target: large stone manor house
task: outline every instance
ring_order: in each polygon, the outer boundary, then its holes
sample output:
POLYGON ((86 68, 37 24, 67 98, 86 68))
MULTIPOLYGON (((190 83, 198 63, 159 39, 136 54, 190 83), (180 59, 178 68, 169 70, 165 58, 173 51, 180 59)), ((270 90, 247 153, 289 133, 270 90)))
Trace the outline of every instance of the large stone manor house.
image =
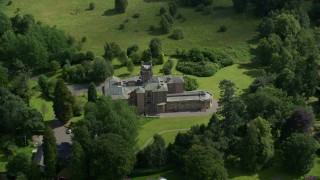
POLYGON ((103 90, 104 95, 113 97, 111 99, 120 99, 127 100, 129 104, 137 107, 137 112, 141 114, 158 113, 184 111, 204 111, 212 106, 212 94, 204 91, 184 91, 184 81, 183 77, 174 75, 162 76, 164 77, 153 76, 152 63, 150 62, 142 62, 140 75, 121 80, 120 78, 114 77, 109 78, 105 83, 103 90))

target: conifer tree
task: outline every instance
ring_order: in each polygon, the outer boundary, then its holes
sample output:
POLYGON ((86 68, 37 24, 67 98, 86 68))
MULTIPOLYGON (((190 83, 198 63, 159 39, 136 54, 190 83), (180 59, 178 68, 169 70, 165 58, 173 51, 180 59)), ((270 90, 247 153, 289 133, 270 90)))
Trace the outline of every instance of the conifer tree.
POLYGON ((74 99, 71 93, 65 84, 65 82, 61 79, 57 81, 54 92, 54 97, 53 108, 56 116, 59 120, 60 122, 64 123, 69 120, 73 116, 72 111, 73 113, 73 108, 72 108, 74 101, 74 99))
POLYGON ((88 102, 95 102, 97 98, 97 93, 95 84, 92 82, 91 82, 88 89, 88 102))
POLYGON ((56 167, 58 154, 57 150, 56 141, 53 130, 48 126, 47 126, 44 131, 43 140, 43 153, 45 169, 46 174, 48 177, 52 177, 56 175, 56 167))

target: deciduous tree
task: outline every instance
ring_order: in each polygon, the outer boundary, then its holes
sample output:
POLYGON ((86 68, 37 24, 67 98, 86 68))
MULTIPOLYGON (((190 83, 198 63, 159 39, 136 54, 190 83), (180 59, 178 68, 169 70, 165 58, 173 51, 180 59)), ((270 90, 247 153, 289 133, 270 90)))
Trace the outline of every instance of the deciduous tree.
POLYGON ((199 145, 193 145, 187 152, 184 158, 185 164, 185 171, 188 176, 197 179, 207 180, 212 179, 219 179, 221 180, 228 179, 228 175, 227 171, 224 166, 224 162, 222 157, 220 153, 216 150, 208 147, 204 147, 199 145))
POLYGON ((244 168, 254 172, 259 171, 263 168, 274 155, 274 147, 273 143, 274 143, 269 122, 259 117, 258 117, 247 124, 246 135, 243 140, 241 147, 242 147, 240 154, 242 164, 244 168))
POLYGON ((308 172, 314 165, 314 160, 316 156, 316 151, 318 148, 318 142, 308 135, 302 134, 294 134, 288 138, 287 139, 287 140, 282 143, 283 159, 284 166, 288 169, 288 171, 295 173, 304 174, 308 172))

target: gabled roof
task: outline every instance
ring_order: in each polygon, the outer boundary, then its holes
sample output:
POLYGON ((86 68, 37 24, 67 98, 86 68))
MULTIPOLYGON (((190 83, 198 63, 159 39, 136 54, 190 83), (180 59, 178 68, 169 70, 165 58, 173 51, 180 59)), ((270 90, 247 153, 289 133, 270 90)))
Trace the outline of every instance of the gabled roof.
POLYGON ((167 75, 169 76, 164 76, 162 77, 163 81, 169 84, 174 83, 184 83, 184 78, 182 76, 172 75, 167 75))

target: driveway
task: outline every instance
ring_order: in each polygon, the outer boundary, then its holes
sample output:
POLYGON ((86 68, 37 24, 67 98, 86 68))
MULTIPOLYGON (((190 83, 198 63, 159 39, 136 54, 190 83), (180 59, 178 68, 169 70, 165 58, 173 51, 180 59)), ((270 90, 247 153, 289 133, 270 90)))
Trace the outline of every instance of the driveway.
POLYGON ((54 119, 51 123, 50 125, 54 132, 56 139, 57 146, 58 150, 59 156, 60 157, 64 159, 68 159, 71 157, 72 153, 72 141, 71 134, 67 134, 66 132, 67 128, 62 125, 58 120, 59 119, 54 119))

